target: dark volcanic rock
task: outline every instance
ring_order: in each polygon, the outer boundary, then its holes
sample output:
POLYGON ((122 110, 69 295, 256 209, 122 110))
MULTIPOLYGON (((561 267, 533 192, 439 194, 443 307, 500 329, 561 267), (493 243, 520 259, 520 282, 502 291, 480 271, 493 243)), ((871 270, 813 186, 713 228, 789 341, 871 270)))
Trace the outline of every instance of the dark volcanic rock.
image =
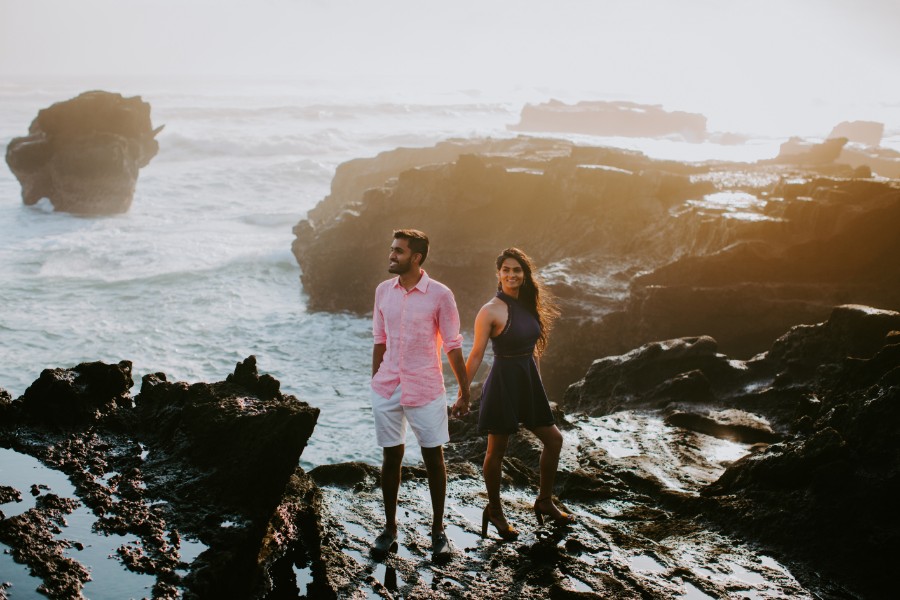
POLYGON ((135 398, 135 418, 141 437, 162 452, 167 470, 196 470, 196 478, 168 483, 169 493, 176 497, 200 496, 218 502, 263 510, 269 510, 283 491, 284 483, 293 471, 313 429, 319 412, 291 396, 283 396, 277 392, 277 382, 268 375, 260 377, 256 374, 255 357, 250 357, 236 367, 235 373, 224 382, 187 384, 182 382, 167 382, 163 374, 145 375, 140 392, 135 398))
POLYGON ((7 391, 0 388, 0 422, 8 422, 13 419, 13 407, 11 395, 7 391))
POLYGON ((659 137, 675 136, 690 142, 701 142, 707 137, 706 117, 700 114, 680 111, 666 111, 659 105, 650 105, 621 101, 583 101, 571 106, 554 99, 545 103, 523 107, 519 123, 508 128, 519 131, 566 132, 606 136, 659 137))
MULTIPOLYGON (((797 326, 778 339, 764 358, 778 374, 778 382, 783 385, 833 385, 837 367, 850 360, 869 360, 882 351, 892 332, 900 329, 900 314, 894 311, 880 310, 858 305, 843 305, 835 308, 827 322, 811 326, 797 326)), ((874 380, 865 383, 871 384, 874 380)))
POLYGON ((125 98, 118 94, 100 91, 91 91, 41 110, 30 126, 27 136, 13 139, 7 148, 6 161, 22 186, 23 203, 30 205, 45 197, 49 198, 55 209, 80 214, 106 214, 126 212, 131 205, 139 170, 148 164, 158 151, 156 136, 162 128, 152 129, 149 106, 138 97, 125 98))
POLYGON ((898 520, 890 500, 896 494, 900 371, 900 314, 855 306, 836 307, 829 321, 813 326, 797 326, 775 342, 770 351, 749 361, 728 360, 709 337, 653 343, 625 355, 597 361, 577 390, 582 414, 568 414, 565 445, 556 480, 560 499, 579 518, 571 527, 550 529, 536 524, 529 510, 537 490, 540 447, 527 432, 512 436, 503 467, 502 494, 506 516, 522 533, 516 541, 504 544, 489 530, 486 540, 479 537, 484 494, 478 471, 484 455, 484 437, 474 432, 475 414, 453 421, 447 452, 449 477, 445 526, 459 551, 449 565, 438 567, 427 560, 430 505, 422 469, 407 469, 400 500, 400 549, 380 562, 367 557, 368 547, 382 525, 378 469, 357 462, 318 468, 313 473, 327 501, 322 505, 323 559, 338 595, 385 590, 405 597, 524 598, 574 597, 572 588, 591 589, 600 597, 673 598, 696 588, 709 598, 742 595, 837 598, 880 598, 891 583, 890 559, 898 520), (820 365, 805 378, 784 376, 799 362, 820 365))
POLYGON ((95 421, 108 415, 118 408, 131 406, 130 390, 133 385, 131 374, 132 365, 130 361, 121 361, 116 366, 99 362, 83 363, 71 369, 45 369, 40 376, 25 392, 21 399, 21 408, 25 415, 32 420, 59 426, 72 426, 95 421))
MULTIPOLYGON (((51 598, 83 598, 81 591, 84 583, 90 580, 90 574, 87 569, 65 553, 70 547, 69 542, 57 540, 54 535, 66 523, 65 518, 79 505, 75 500, 64 499, 52 494, 46 494, 37 498, 35 507, 24 513, 8 519, 0 518, 0 540, 13 548, 12 554, 17 561, 28 564, 33 574, 45 580, 39 591, 51 598)), ((17 597, 21 590, 16 590, 17 597)))
MULTIPOLYGON (((127 569, 156 576, 153 597, 176 597, 182 589, 186 598, 259 597, 285 582, 275 581, 285 565, 308 565, 321 556, 317 511, 318 489, 297 464, 316 423, 319 410, 279 392, 280 383, 269 375, 258 375, 254 356, 240 363, 226 381, 209 384, 170 383, 162 373, 144 376, 140 395, 130 399, 130 364, 87 363, 72 369, 47 369, 22 398, 5 404, 4 411, 16 418, 0 421, 0 445, 35 456, 49 466, 66 472, 79 497, 98 517, 93 529, 107 535, 126 535, 137 540, 125 543, 116 552, 127 569), (182 535, 201 542, 208 548, 189 565, 180 561, 179 550, 182 535)), ((53 597, 77 597, 84 579, 62 577, 60 569, 77 576, 81 566, 73 560, 50 572, 39 565, 55 565, 66 546, 64 541, 17 535, 36 519, 48 519, 46 505, 42 509, 31 517, 0 520, 0 538, 13 547, 14 558, 33 567, 49 588, 71 590, 53 597)), ((310 589, 328 590, 324 572, 310 589)))
POLYGON ((563 399, 563 405, 568 412, 580 411, 595 417, 625 409, 640 407, 662 408, 672 402, 690 402, 703 403, 713 400, 713 382, 726 382, 732 386, 734 379, 743 378, 746 370, 735 366, 723 355, 718 353, 716 341, 709 337, 679 339, 650 343, 622 356, 614 356, 596 360, 582 379, 568 388, 563 399))
POLYGON ((900 346, 889 333, 897 327, 900 314, 857 307, 839 307, 827 323, 794 329, 777 342, 765 360, 777 364, 780 373, 775 385, 806 385, 817 397, 816 410, 800 422, 795 436, 736 462, 703 494, 718 499, 717 516, 732 526, 799 555, 811 557, 828 572, 838 573, 865 597, 879 597, 892 586, 893 555, 900 540, 900 518, 895 507, 900 488, 900 346))
POLYGON ((754 239, 743 239, 715 252, 685 256, 634 279, 628 303, 618 320, 609 319, 601 333, 607 339, 623 338, 636 343, 707 333, 715 338, 726 353, 744 357, 763 351, 770 340, 795 323, 815 323, 827 318, 833 306, 849 302, 890 309, 900 308, 900 262, 890 258, 900 253, 900 236, 896 235, 894 223, 900 222, 900 189, 893 183, 815 178, 798 188, 778 190, 786 195, 797 194, 793 199, 771 199, 768 210, 773 219, 758 229, 754 239))
MULTIPOLYGON (((847 597, 881 597, 892 585, 891 557, 900 538, 900 519, 894 507, 900 484, 900 313, 847 304, 833 309, 829 319, 816 325, 798 325, 776 340, 769 351, 748 361, 730 360, 717 353, 713 340, 678 340, 649 344, 627 354, 595 361, 583 380, 568 388, 564 406, 598 416, 621 410, 604 418, 608 426, 597 439, 616 447, 636 421, 646 428, 663 407, 667 426, 755 446, 754 450, 731 464, 717 480, 708 480, 700 499, 677 498, 638 474, 640 467, 651 473, 660 468, 657 456, 667 456, 653 439, 674 434, 653 429, 639 444, 640 452, 630 471, 616 465, 607 453, 596 452, 578 456, 580 466, 595 465, 604 473, 618 476, 630 486, 668 499, 680 511, 699 511, 729 529, 772 548, 773 552, 809 563, 793 572, 801 580, 832 579, 847 597)), ((698 442, 687 438, 677 446, 685 451, 698 442)), ((598 487, 601 497, 622 487, 598 487)), ((576 424, 590 419, 569 414, 576 424)), ((678 472, 695 468, 687 462, 678 472)))

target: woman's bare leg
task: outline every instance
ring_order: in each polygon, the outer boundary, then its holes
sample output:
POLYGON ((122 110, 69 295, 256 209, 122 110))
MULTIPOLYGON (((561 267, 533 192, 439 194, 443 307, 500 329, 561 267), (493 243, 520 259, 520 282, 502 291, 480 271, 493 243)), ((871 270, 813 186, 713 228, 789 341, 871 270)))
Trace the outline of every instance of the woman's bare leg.
POLYGON ((502 463, 508 444, 509 434, 496 434, 490 433, 488 437, 488 445, 483 466, 483 474, 488 496, 489 508, 493 519, 498 521, 503 518, 502 505, 500 494, 500 488, 502 469, 502 463))
POLYGON ((541 512, 547 514, 553 518, 557 518, 562 514, 552 501, 553 492, 563 440, 562 435, 556 425, 551 425, 533 428, 531 431, 542 441, 543 447, 540 458, 540 478, 539 491, 537 503, 540 504, 541 512))

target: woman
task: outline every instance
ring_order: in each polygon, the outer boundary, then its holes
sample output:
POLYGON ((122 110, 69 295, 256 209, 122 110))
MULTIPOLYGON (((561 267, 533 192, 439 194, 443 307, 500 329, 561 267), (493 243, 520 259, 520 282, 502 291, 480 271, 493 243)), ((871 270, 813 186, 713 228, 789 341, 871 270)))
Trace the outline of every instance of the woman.
POLYGON ((488 446, 483 466, 483 474, 488 494, 488 505, 483 511, 482 538, 487 535, 488 523, 492 523, 504 540, 517 539, 518 533, 506 520, 500 498, 501 466, 510 435, 516 432, 520 422, 544 443, 540 459, 540 490, 534 505, 535 515, 540 525, 547 516, 555 523, 572 523, 575 518, 561 510, 553 503, 552 492, 563 438, 555 423, 538 369, 538 359, 546 347, 550 328, 558 313, 539 282, 534 279, 532 261, 519 249, 507 248, 496 259, 498 290, 496 296, 481 308, 476 318, 473 346, 466 363, 467 374, 471 382, 482 362, 488 339, 492 342, 494 362, 483 387, 479 418, 479 431, 488 434, 488 446))

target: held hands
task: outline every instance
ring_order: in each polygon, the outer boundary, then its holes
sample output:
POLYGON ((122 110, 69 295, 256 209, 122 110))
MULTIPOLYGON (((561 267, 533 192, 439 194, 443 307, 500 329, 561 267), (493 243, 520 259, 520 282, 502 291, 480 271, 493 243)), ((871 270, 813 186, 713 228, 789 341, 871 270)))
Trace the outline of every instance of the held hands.
POLYGON ((462 418, 469 414, 470 396, 469 389, 467 388, 460 388, 457 400, 451 408, 450 411, 450 416, 454 418, 462 418))

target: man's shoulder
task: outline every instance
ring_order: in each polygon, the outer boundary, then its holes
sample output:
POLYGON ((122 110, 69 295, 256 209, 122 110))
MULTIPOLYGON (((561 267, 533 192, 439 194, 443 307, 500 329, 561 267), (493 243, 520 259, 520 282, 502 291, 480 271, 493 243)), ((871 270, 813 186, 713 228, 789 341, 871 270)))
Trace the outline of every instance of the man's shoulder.
POLYGON ((397 283, 398 277, 395 277, 385 280, 378 284, 376 288, 376 294, 392 287, 397 283))
POLYGON ((453 295, 452 290, 446 285, 435 279, 430 278, 428 291, 429 293, 433 292, 440 295, 453 295))

